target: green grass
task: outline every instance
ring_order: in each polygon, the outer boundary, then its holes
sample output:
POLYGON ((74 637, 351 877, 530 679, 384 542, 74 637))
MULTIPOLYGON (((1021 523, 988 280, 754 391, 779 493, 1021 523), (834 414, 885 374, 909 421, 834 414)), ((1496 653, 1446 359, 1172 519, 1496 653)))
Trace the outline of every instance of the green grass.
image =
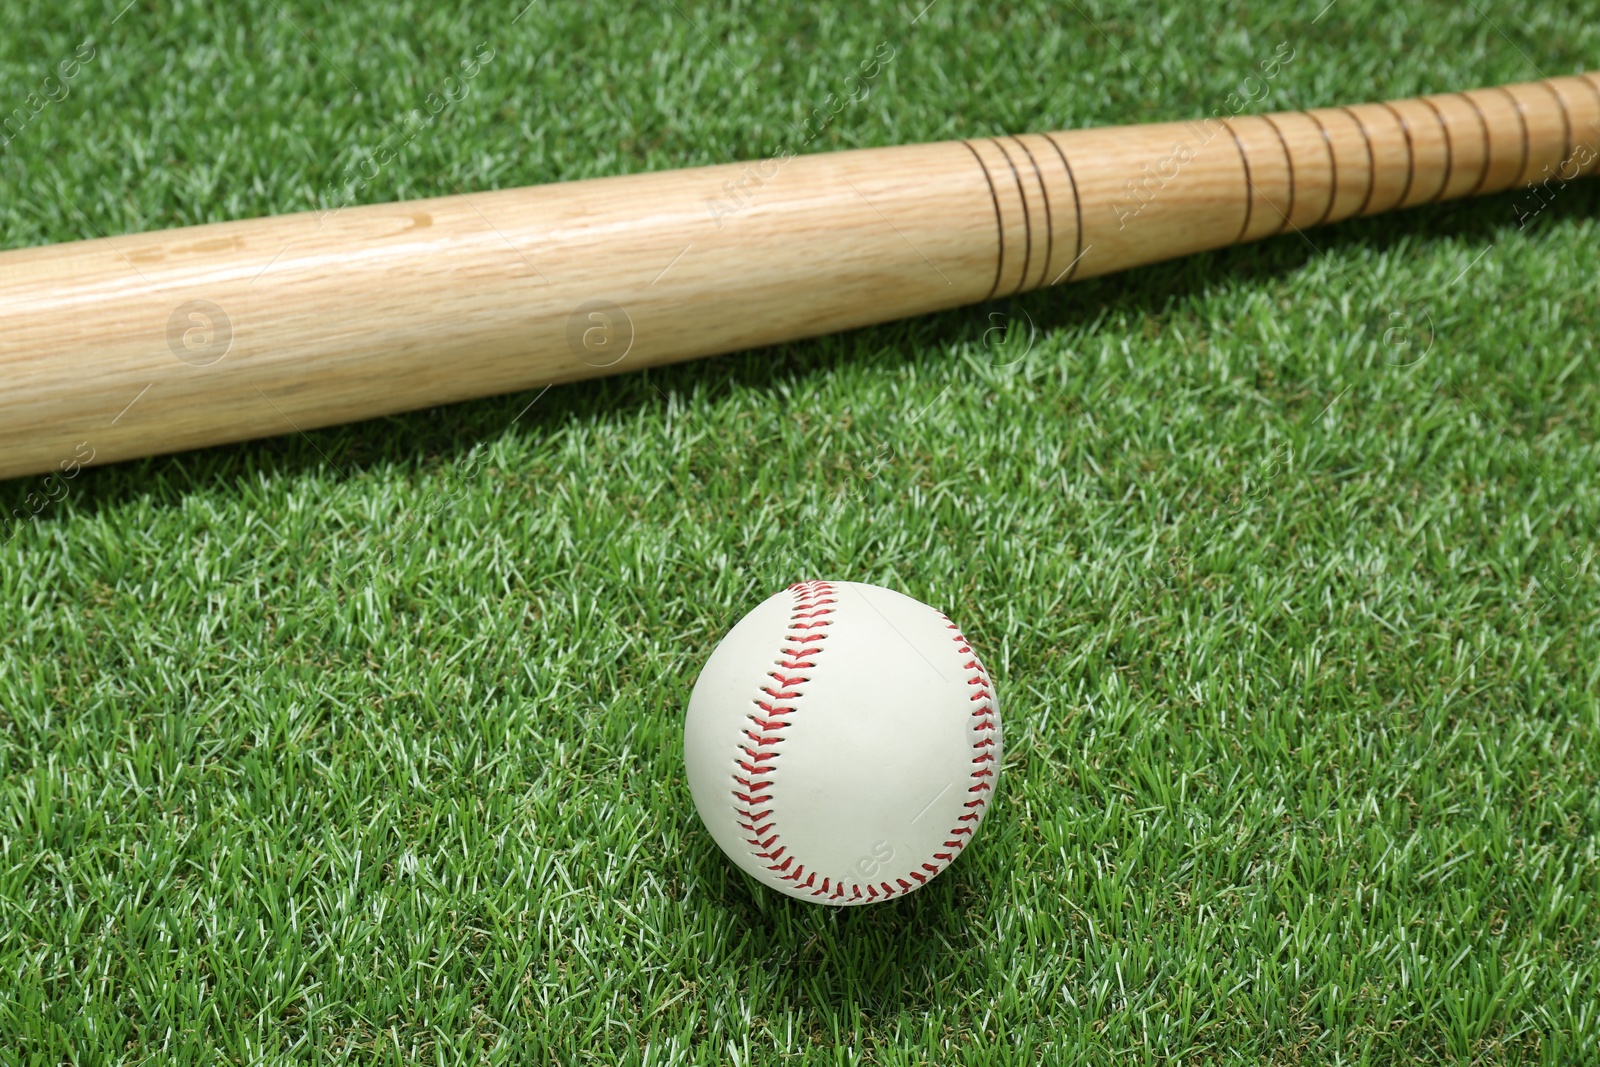
MULTIPOLYGON (((1355 223, 963 311, 606 381, 530 394, 86 472, 0 551, 0 1061, 526 1063, 1594 1063, 1600 1060, 1600 643, 1597 639, 1600 183, 1578 183, 1520 229, 1511 195, 1355 223), (952 613, 997 676, 1009 741, 999 801, 974 848, 928 888, 895 904, 838 912, 779 898, 734 871, 696 821, 681 769, 680 719, 698 667, 730 623, 770 592, 804 576, 889 584, 952 613), (1001 347, 990 314, 1019 325, 1001 347)), ((97 57, 0 152, 0 240, 9 247, 313 207, 482 41, 497 50, 475 82, 356 197, 371 201, 762 156, 885 40, 898 50, 869 99, 840 113, 817 147, 838 148, 1208 113, 1282 40, 1296 47, 1265 106, 1324 106, 1600 67, 1600 28, 1555 0, 1506 5, 1303 4, 934 4, 765 5, 689 3, 487 5, 464 15, 418 2, 135 4, 27 1, 0 8, 0 115, 89 37, 97 57)), ((7 513, 39 486, 0 484, 7 513)))

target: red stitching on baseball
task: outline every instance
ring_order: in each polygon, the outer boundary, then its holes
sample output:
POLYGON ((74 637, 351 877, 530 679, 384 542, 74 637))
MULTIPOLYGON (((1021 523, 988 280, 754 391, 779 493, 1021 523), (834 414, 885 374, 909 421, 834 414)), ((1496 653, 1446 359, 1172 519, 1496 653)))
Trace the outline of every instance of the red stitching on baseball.
MULTIPOLYGON (((749 719, 759 732, 742 731, 753 745, 739 745, 746 760, 735 759, 736 766, 750 776, 772 773, 774 767, 764 762, 780 755, 768 747, 781 744, 796 704, 802 695, 807 676, 768 672, 777 687, 758 685, 758 692, 771 699, 753 698, 752 703, 766 715, 749 714, 749 719)), ((770 795, 751 796, 734 789, 735 809, 753 854, 785 881, 813 892, 809 895, 837 900, 846 895, 846 882, 823 877, 820 888, 816 888, 817 872, 809 872, 786 853, 775 830, 776 820, 761 822, 772 815, 772 808, 756 812, 746 810, 771 799, 770 795)), ((812 668, 823 651, 836 601, 830 583, 813 581, 794 584, 789 590, 795 597, 781 658, 774 665, 788 672, 812 668)), ((973 784, 966 790, 970 794, 992 794, 997 742, 992 683, 963 635, 948 618, 939 614, 952 632, 958 655, 971 657, 961 665, 970 673, 966 684, 975 689, 969 701, 984 705, 972 711, 973 784)), ((902 895, 937 875, 960 854, 973 832, 974 824, 981 820, 989 797, 983 795, 962 804, 965 811, 942 845, 947 851, 937 853, 907 874, 916 884, 902 878, 864 886, 851 882, 848 891, 851 900, 873 901, 902 895)), ((735 773, 733 782, 753 793, 773 785, 773 780, 754 782, 735 773)))
MULTIPOLYGON (((781 652, 785 658, 774 661, 785 673, 812 668, 823 650, 833 608, 832 586, 825 582, 804 582, 789 587, 796 599, 781 652)), ((766 717, 750 714, 749 719, 762 733, 743 732, 759 747, 738 746, 750 762, 735 759, 736 766, 751 775, 769 773, 775 768, 759 761, 775 759, 779 754, 766 748, 780 744, 789 723, 786 717, 796 710, 795 705, 778 702, 799 700, 807 676, 768 671, 777 686, 761 685, 757 690, 771 700, 752 699, 766 717)), ((776 832, 764 839, 760 836, 773 828, 775 820, 757 828, 755 822, 772 814, 770 810, 754 815, 736 806, 736 813, 750 820, 739 825, 757 836, 747 839, 757 858, 769 861, 766 868, 781 874, 785 880, 812 889, 818 875, 812 871, 808 878, 804 866, 795 864, 792 855, 779 863, 786 846, 771 847, 780 837, 776 832)), ((736 773, 733 781, 753 791, 773 784, 770 780, 753 785, 736 773)), ((748 806, 755 802, 736 790, 732 794, 748 806)), ((824 878, 823 887, 812 895, 826 895, 831 880, 824 878)), ((835 896, 843 893, 842 882, 835 896)))

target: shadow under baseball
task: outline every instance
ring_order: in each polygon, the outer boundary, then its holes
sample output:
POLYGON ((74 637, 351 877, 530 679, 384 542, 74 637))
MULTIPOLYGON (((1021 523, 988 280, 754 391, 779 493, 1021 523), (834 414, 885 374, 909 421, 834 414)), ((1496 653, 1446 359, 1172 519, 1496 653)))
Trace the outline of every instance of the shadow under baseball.
POLYGON ((983 952, 988 910, 993 905, 974 863, 958 861, 927 885, 896 901, 851 907, 832 907, 793 898, 762 886, 732 866, 705 834, 697 834, 701 847, 687 849, 684 861, 703 890, 706 906, 725 909, 745 934, 717 965, 734 964, 767 999, 799 1012, 834 1021, 861 1015, 873 1020, 950 1003, 952 974, 972 972, 971 958, 983 952))

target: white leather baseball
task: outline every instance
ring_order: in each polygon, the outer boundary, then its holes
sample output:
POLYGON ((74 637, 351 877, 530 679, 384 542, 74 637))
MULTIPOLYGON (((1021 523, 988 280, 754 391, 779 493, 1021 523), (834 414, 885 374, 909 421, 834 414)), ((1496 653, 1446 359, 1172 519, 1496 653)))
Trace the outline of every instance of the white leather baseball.
POLYGON ((763 602, 736 624, 711 655, 692 692, 685 727, 685 762, 694 803, 713 838, 733 862, 762 882, 795 897, 837 906, 896 899, 930 881, 967 847, 992 801, 1001 761, 1000 717, 991 680, 964 637, 945 615, 899 592, 861 583, 812 581, 797 584, 763 602))

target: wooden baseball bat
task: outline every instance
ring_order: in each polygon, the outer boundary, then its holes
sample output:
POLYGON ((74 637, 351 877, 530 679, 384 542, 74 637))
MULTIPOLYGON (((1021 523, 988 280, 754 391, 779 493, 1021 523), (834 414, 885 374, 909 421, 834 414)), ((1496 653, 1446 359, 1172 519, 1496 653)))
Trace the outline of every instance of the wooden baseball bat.
POLYGON ((1526 185, 1534 186, 1519 214, 1533 213, 1559 184, 1593 168, 1600 151, 1600 79, 1588 74, 1402 101, 1243 117, 1220 111, 1196 120, 796 156, 785 149, 764 160, 213 224, 0 253, 0 478, 38 473, 277 434, 807 337, 969 303, 1359 216, 1526 185))

